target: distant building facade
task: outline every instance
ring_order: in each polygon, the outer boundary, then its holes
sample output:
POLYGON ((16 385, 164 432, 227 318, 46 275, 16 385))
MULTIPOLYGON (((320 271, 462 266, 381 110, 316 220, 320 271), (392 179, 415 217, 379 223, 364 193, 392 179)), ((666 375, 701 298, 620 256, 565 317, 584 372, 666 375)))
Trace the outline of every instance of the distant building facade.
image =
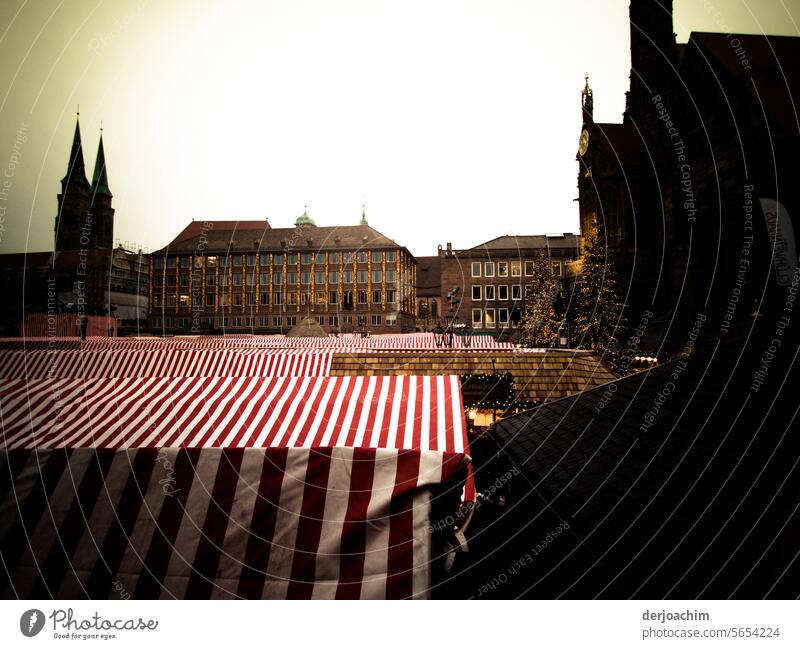
POLYGON ((534 261, 543 249, 548 256, 554 277, 560 281, 566 279, 569 264, 578 258, 580 243, 578 235, 570 233, 540 235, 502 236, 469 249, 455 251, 449 242, 445 249, 438 249, 441 272, 440 286, 443 316, 449 313, 450 305, 445 296, 456 287, 456 312, 460 323, 469 323, 476 332, 496 334, 500 337, 515 338, 523 317, 525 292, 532 282, 534 261))
POLYGON ((308 317, 313 318, 329 332, 367 331, 373 333, 405 332, 415 330, 416 260, 407 249, 370 227, 363 213, 360 225, 319 228, 305 212, 295 223, 295 228, 272 228, 267 221, 214 221, 192 222, 168 246, 151 254, 149 285, 149 329, 155 333, 285 333, 308 317))

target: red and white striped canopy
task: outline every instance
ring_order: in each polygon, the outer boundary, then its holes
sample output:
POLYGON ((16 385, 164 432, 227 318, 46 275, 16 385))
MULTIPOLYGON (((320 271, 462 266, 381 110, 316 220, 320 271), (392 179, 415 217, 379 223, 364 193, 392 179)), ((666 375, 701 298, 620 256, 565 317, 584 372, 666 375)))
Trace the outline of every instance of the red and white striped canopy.
POLYGON ((13 380, 0 382, 0 414, 3 424, 2 448, 98 447, 103 448, 182 447, 345 447, 402 449, 464 453, 467 445, 459 378, 455 376, 360 376, 356 377, 176 378, 13 380))
POLYGON ((99 378, 190 377, 255 377, 278 376, 329 376, 333 351, 322 349, 309 350, 291 349, 187 349, 163 347, 151 350, 121 348, 101 350, 95 348, 86 351, 72 350, 32 351, 0 350, 0 380, 24 377, 28 379, 63 378, 79 377, 84 379, 99 378))
MULTIPOLYGON (((28 349, 67 348, 97 351, 110 349, 143 350, 156 350, 165 348, 196 349, 226 349, 241 348, 264 349, 320 349, 376 351, 389 350, 439 350, 434 334, 428 333, 373 335, 364 338, 356 334, 344 334, 337 336, 292 338, 278 335, 266 336, 261 335, 219 336, 178 336, 166 338, 147 337, 139 338, 114 338, 92 337, 83 342, 74 338, 10 338, 0 339, 0 349, 28 349)), ((492 336, 473 336, 468 348, 461 336, 454 336, 454 348, 475 350, 510 349, 514 344, 507 342, 497 342, 492 336)))
POLYGON ((427 597, 431 592, 432 562, 441 560, 431 523, 451 519, 460 498, 473 499, 475 486, 465 469, 469 452, 458 376, 328 377, 332 353, 349 349, 421 349, 421 337, 405 342, 375 336, 353 346, 353 338, 291 339, 280 337, 55 340, 0 341, 0 458, 5 482, 0 483, 0 595, 7 597, 109 597, 120 582, 133 597, 427 597))

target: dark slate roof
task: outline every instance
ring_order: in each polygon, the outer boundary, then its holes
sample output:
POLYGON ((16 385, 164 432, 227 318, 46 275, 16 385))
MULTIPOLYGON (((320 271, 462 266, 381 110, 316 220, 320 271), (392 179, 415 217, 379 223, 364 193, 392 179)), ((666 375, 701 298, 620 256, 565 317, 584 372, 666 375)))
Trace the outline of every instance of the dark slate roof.
POLYGON ((186 228, 167 246, 153 253, 155 255, 171 253, 194 253, 201 250, 207 253, 242 252, 256 252, 260 250, 279 251, 285 248, 300 251, 376 249, 401 248, 397 243, 367 225, 343 226, 319 226, 307 225, 289 228, 271 228, 266 221, 194 221, 186 228))
MULTIPOLYGON (((796 358, 800 338, 787 332, 776 334, 776 325, 762 324, 762 331, 746 340, 715 344, 701 352, 540 407, 499 422, 491 433, 491 452, 475 451, 478 487, 485 489, 501 471, 489 468, 499 457, 522 472, 515 480, 517 512, 509 511, 496 527, 492 538, 516 536, 517 547, 534 547, 559 522, 568 521, 572 530, 562 538, 561 549, 505 596, 632 597, 661 598, 798 596, 800 565, 792 564, 800 522, 797 495, 800 491, 800 474, 796 387, 800 381, 796 358), (781 352, 770 360, 766 356, 776 336, 782 343, 781 352), (757 373, 767 366, 766 377, 757 373)), ((496 554, 508 556, 508 547, 496 554)))
POLYGON ((535 235, 504 235, 475 246, 469 250, 514 250, 525 251, 551 248, 566 249, 577 249, 579 245, 579 236, 572 233, 559 233, 557 234, 535 235))
POLYGON ((417 297, 428 297, 441 295, 441 262, 439 256, 417 257, 417 297))
POLYGON ((800 100, 800 67, 797 63, 800 59, 800 38, 795 37, 752 34, 733 34, 693 32, 686 47, 697 46, 707 55, 717 61, 731 79, 751 98, 755 105, 767 112, 775 123, 786 133, 796 135, 798 130, 796 113, 800 100), (747 67, 743 65, 744 61, 739 55, 746 59, 747 67))

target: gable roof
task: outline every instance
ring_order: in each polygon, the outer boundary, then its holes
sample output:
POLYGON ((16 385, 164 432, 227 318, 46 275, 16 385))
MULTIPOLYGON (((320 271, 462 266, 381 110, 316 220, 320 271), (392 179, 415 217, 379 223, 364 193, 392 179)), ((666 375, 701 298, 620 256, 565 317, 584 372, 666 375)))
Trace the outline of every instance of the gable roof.
POLYGON ((471 250, 524 250, 556 248, 560 249, 579 248, 579 236, 572 233, 559 233, 557 234, 531 235, 504 235, 474 246, 471 250))

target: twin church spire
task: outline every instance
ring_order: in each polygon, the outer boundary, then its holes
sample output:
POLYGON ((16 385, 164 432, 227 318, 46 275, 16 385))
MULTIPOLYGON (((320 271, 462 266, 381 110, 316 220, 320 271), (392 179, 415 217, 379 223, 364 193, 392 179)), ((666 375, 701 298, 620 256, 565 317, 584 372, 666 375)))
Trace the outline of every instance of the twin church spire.
MULTIPOLYGON (((63 189, 70 184, 89 184, 86 174, 78 112, 66 176, 61 180, 63 189)), ((102 126, 91 185, 91 191, 92 195, 99 194, 111 197, 112 195, 109 188, 107 175, 103 141, 102 126)))
POLYGON ((83 148, 78 114, 65 177, 61 181, 61 192, 58 196, 58 212, 56 216, 54 230, 56 251, 79 251, 93 249, 111 249, 113 245, 114 211, 112 204, 112 195, 109 187, 102 133, 102 127, 91 184, 87 179, 83 152, 83 148))

